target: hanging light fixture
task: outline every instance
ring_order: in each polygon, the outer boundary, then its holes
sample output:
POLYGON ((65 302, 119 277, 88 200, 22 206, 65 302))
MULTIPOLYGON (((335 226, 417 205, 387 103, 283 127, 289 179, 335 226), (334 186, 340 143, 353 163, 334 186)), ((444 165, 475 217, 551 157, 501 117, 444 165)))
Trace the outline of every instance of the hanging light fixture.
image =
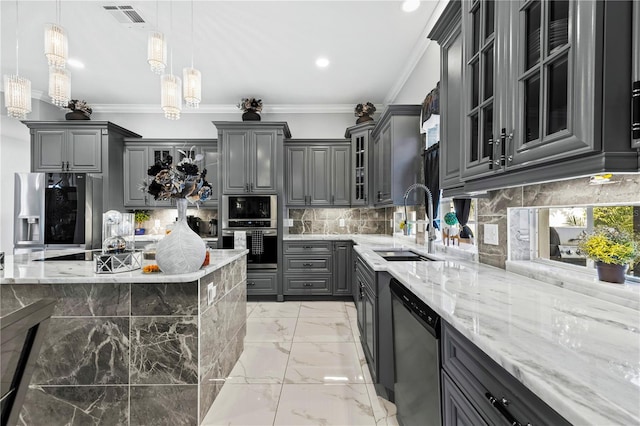
POLYGON ((201 93, 202 89, 201 78, 201 72, 194 68, 194 38, 193 34, 194 30, 194 21, 193 0, 191 0, 191 66, 183 69, 184 96, 184 100, 187 107, 197 109, 201 101, 202 97, 201 93))
MULTIPOLYGON (((162 74, 166 67, 167 52, 167 48, 163 32, 157 31, 151 31, 148 36, 148 46, 147 61, 150 66, 151 71, 157 74, 162 74)), ((159 27, 158 14, 158 3, 156 0, 156 26, 159 27)))
POLYGON ((22 120, 26 119, 26 115, 32 111, 31 104, 31 81, 19 75, 19 55, 18 32, 19 28, 18 9, 18 1, 16 0, 16 75, 5 75, 3 80, 5 95, 5 105, 7 109, 7 116, 22 120))
POLYGON ((68 70, 58 68, 50 67, 49 72, 49 88, 48 93, 53 104, 62 108, 67 107, 70 99, 70 74, 68 70))
POLYGON ((44 45, 44 53, 47 58, 49 67, 58 68, 65 68, 68 57, 68 41, 65 29, 60 24, 60 1, 56 0, 56 23, 45 24, 44 45))
MULTIPOLYGON (((170 74, 163 74, 161 77, 161 107, 163 110, 166 118, 172 120, 178 120, 180 117, 182 106, 182 84, 181 79, 173 74, 173 48, 170 49, 170 74)), ((172 4, 170 1, 170 13, 172 17, 172 4)), ((170 31, 172 31, 172 19, 171 17, 170 31)))

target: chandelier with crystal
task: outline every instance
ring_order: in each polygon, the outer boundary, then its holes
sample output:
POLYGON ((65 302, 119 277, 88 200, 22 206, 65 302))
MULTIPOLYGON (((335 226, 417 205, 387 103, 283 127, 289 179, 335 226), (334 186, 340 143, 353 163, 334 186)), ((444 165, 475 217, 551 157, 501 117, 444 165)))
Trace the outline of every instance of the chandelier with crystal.
POLYGON ((157 74, 162 74, 166 67, 167 47, 165 42, 165 38, 163 33, 156 31, 149 32, 148 41, 148 46, 147 61, 150 66, 151 71, 157 74))
POLYGON ((166 118, 172 120, 178 120, 180 117, 182 106, 182 92, 181 79, 173 74, 164 74, 161 78, 161 107, 163 110, 166 118))
POLYGON ((48 62, 49 67, 56 68, 65 68, 68 57, 68 39, 64 28, 58 24, 49 23, 45 25, 44 52, 48 62))
POLYGON ((184 96, 184 100, 187 107, 197 109, 201 101, 201 73, 199 70, 192 68, 184 68, 183 71, 184 96))
POLYGON ((22 120, 26 119, 26 115, 32 111, 31 100, 31 82, 26 78, 19 76, 19 52, 18 33, 19 29, 18 8, 18 1, 16 0, 16 75, 5 75, 3 78, 5 97, 5 105, 7 109, 7 116, 22 120))
POLYGON ((193 34, 194 24, 193 0, 191 0, 191 67, 183 68, 183 82, 184 86, 183 88, 184 100, 187 107, 196 109, 198 108, 202 98, 202 93, 201 72, 194 68, 194 38, 193 34))
POLYGON ((51 67, 49 70, 49 88, 48 93, 53 104, 62 108, 67 107, 70 99, 70 75, 69 71, 65 69, 55 68, 51 67))

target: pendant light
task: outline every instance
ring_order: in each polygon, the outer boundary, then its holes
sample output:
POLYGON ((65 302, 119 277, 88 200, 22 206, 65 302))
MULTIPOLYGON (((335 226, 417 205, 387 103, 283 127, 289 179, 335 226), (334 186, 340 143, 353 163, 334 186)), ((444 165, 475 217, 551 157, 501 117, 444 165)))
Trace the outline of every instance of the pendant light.
POLYGON ((49 88, 48 93, 53 104, 62 108, 67 107, 70 99, 70 75, 69 70, 51 67, 49 69, 49 88))
MULTIPOLYGON (((151 31, 148 36, 148 46, 147 61, 150 66, 151 71, 157 74, 162 74, 166 67, 167 49, 165 38, 163 33, 158 30, 154 31, 151 31)), ((156 0, 156 26, 159 27, 158 14, 158 3, 156 0)))
POLYGON ((18 1, 16 0, 16 75, 5 75, 3 80, 5 95, 5 105, 7 109, 7 116, 22 120, 26 119, 26 115, 32 111, 31 104, 31 81, 19 75, 19 53, 18 34, 19 28, 18 1))
MULTIPOLYGON (((180 117, 182 106, 182 86, 181 79, 173 74, 173 47, 170 48, 170 74, 163 74, 161 78, 161 106, 167 119, 174 120, 180 119, 180 117)), ((170 27, 170 34, 172 34, 172 18, 171 16, 170 27)), ((172 4, 170 1, 170 13, 172 17, 172 4)))
POLYGON ((68 57, 68 41, 65 29, 60 24, 60 1, 56 0, 56 23, 45 24, 44 45, 44 53, 47 58, 49 67, 58 68, 65 68, 68 57))
POLYGON ((191 67, 183 68, 184 100, 187 107, 197 109, 201 101, 202 96, 201 93, 202 89, 201 78, 201 72, 194 68, 194 21, 193 0, 191 0, 191 67))

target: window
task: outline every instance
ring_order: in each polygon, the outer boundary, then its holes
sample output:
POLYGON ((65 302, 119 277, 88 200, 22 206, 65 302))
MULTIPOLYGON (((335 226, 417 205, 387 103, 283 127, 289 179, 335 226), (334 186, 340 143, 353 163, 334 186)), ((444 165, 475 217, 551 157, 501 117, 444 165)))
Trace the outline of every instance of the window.
MULTIPOLYGON (((640 241, 640 205, 633 205, 559 207, 520 209, 511 209, 509 214, 510 220, 510 260, 517 260, 538 259, 593 269, 595 263, 587 258, 580 251, 578 245, 582 237, 597 227, 602 226, 615 228, 633 234, 636 239, 640 241)), ((640 264, 630 267, 627 273, 629 277, 640 277, 640 264)))

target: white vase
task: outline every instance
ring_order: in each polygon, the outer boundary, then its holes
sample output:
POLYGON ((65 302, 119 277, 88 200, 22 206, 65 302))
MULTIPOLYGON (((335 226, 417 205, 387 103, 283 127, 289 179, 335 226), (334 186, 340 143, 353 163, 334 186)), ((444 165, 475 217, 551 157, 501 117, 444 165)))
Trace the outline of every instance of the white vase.
POLYGON ((176 199, 178 214, 178 219, 170 233, 159 241, 157 245, 156 256, 156 260, 161 271, 168 274, 192 273, 200 269, 204 261, 206 253, 206 246, 202 238, 189 228, 186 218, 187 200, 183 198, 176 199))

